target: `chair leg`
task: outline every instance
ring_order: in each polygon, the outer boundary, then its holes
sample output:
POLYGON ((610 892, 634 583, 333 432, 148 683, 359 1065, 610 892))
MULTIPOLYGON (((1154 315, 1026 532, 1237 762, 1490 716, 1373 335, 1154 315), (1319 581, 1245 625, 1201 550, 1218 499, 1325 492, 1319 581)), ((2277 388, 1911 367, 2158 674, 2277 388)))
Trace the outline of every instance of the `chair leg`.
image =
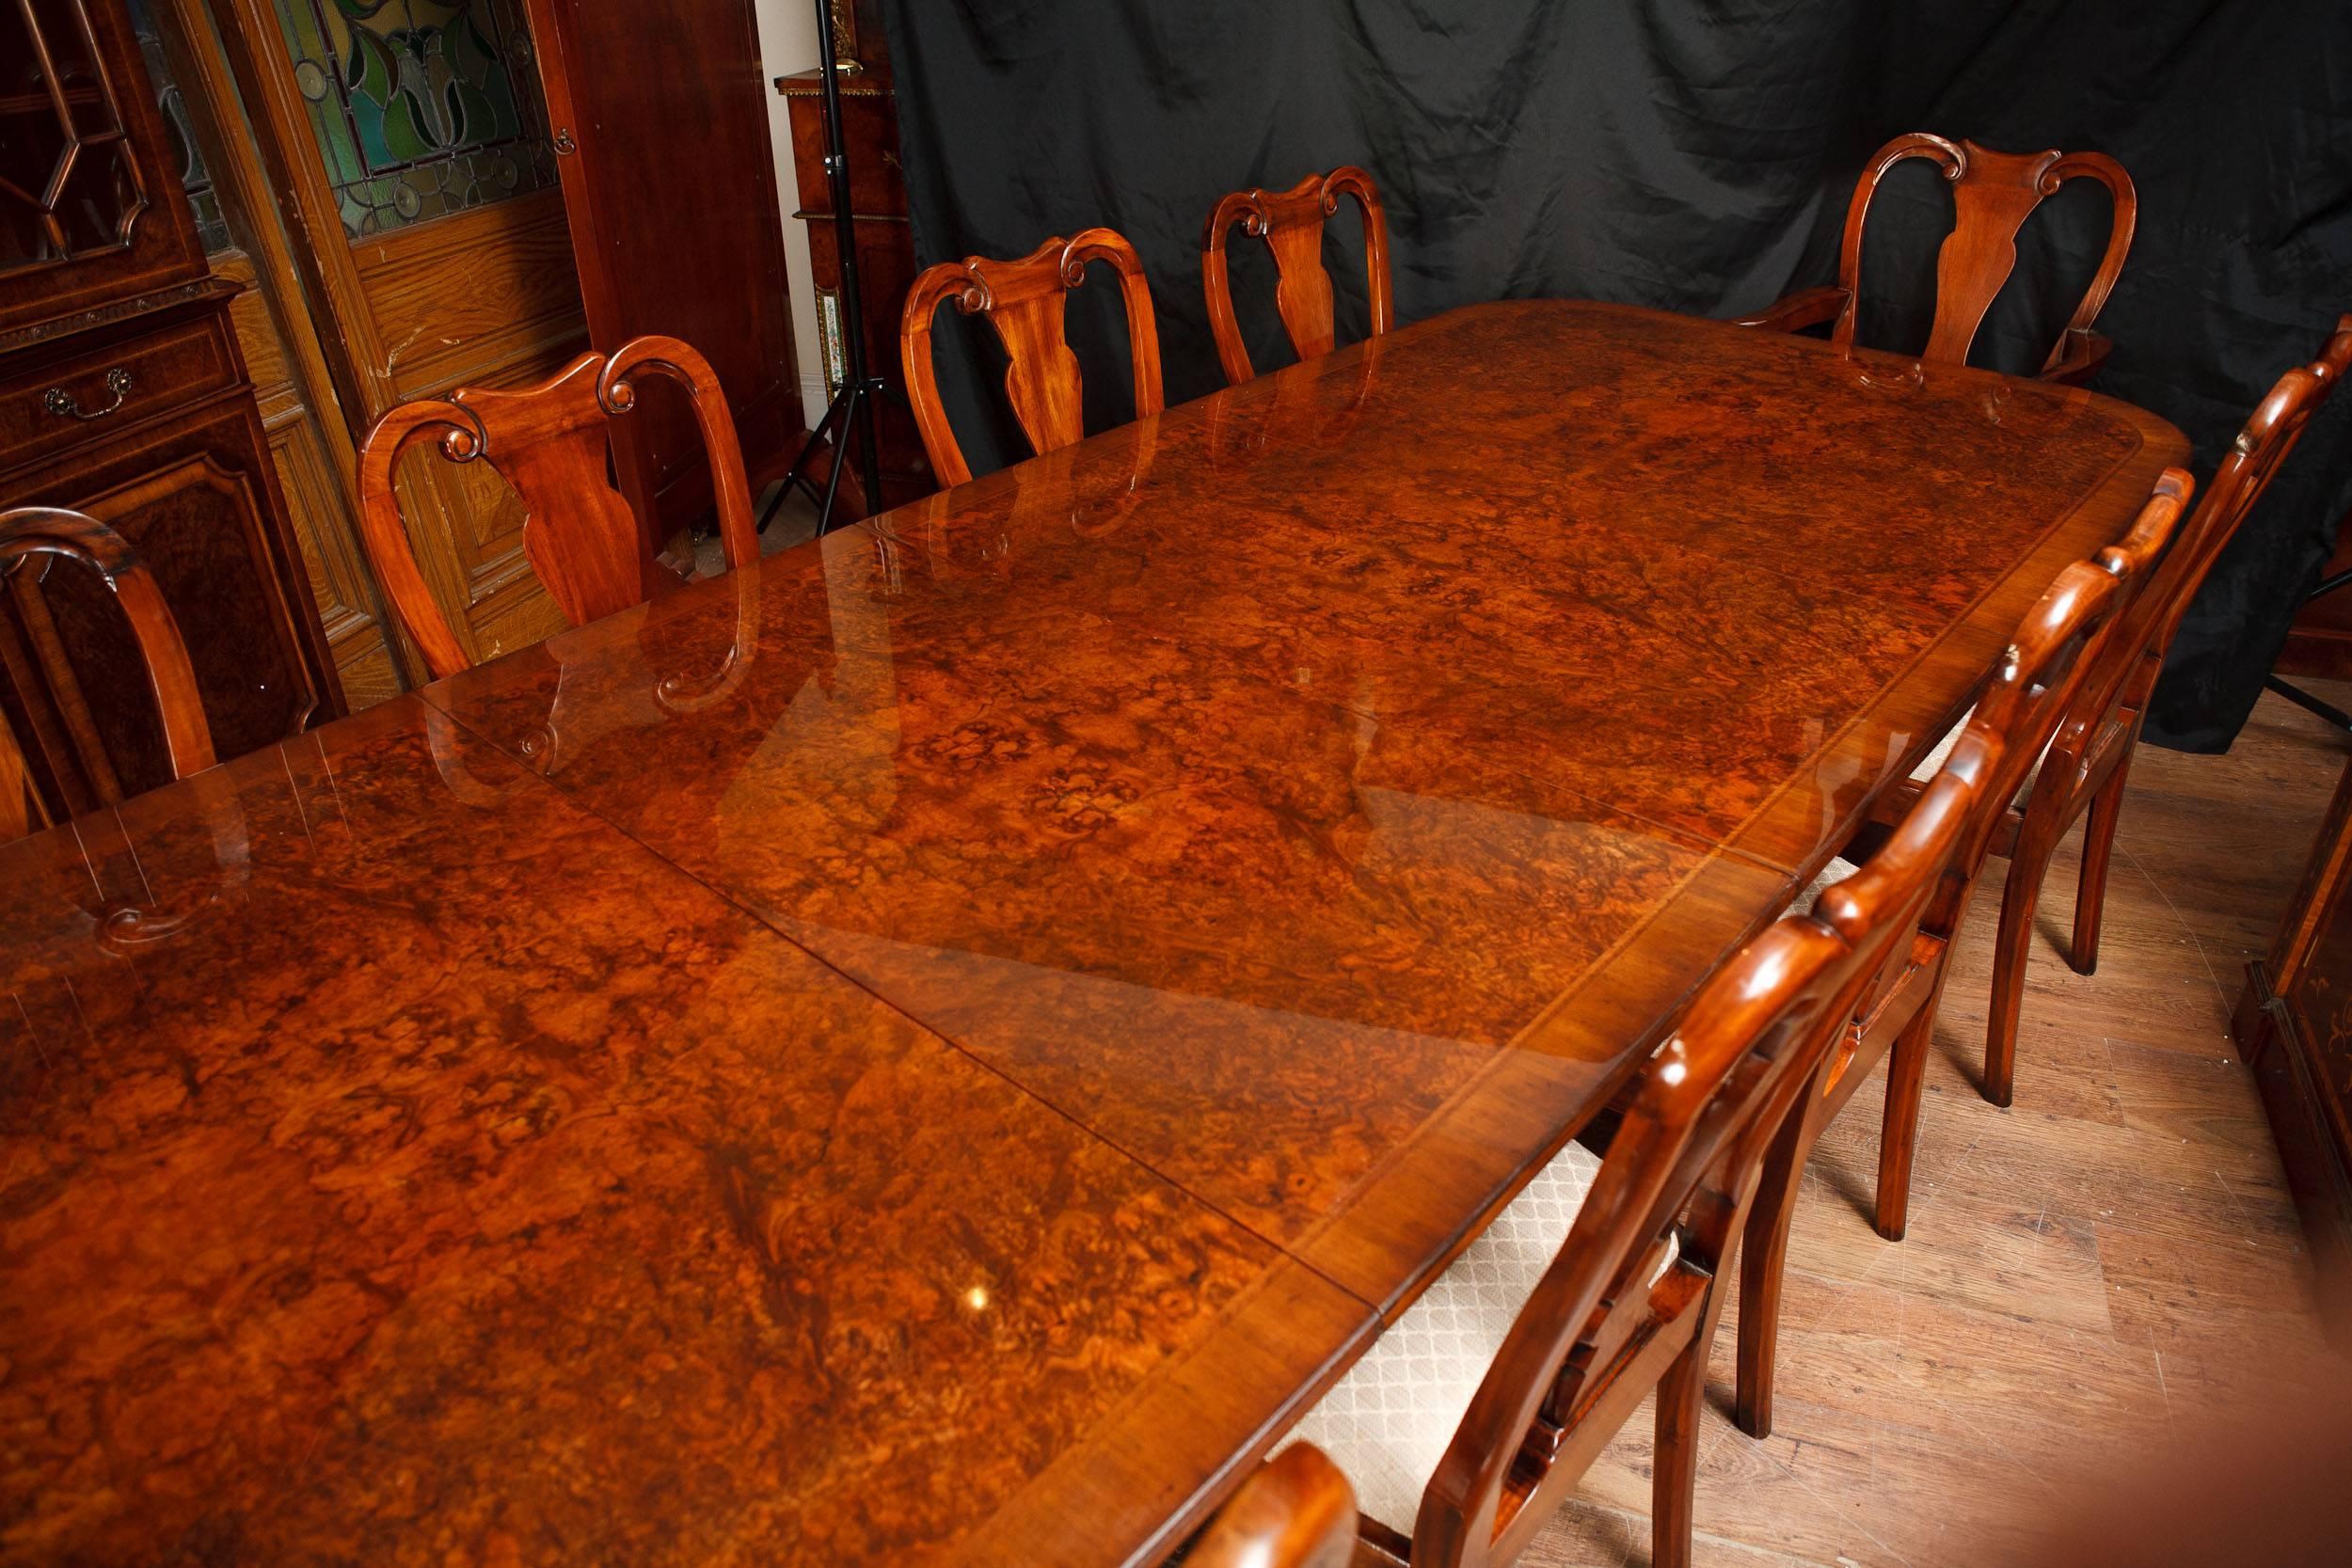
POLYGON ((2015 1046, 2034 916, 2048 859, 2048 846, 2033 841, 2028 821, 2009 866, 1994 948, 1993 985, 1987 1022, 1983 1095, 1991 1103, 2007 1109, 2012 1101, 2015 1046))
POLYGON ((1800 1105, 1768 1154, 1741 1242, 1735 1407, 1735 1423, 1752 1438, 1761 1439, 1771 1434, 1778 1323, 1787 1255, 1795 1205, 1802 1184, 1805 1106, 1800 1105))
POLYGON ((1653 1568, 1690 1568, 1693 1550, 1694 1497, 1708 1346, 1712 1336, 1702 1332, 1679 1354, 1661 1378, 1656 1393, 1656 1437, 1653 1468, 1653 1568))
POLYGON ((1875 1227, 1888 1241, 1902 1241, 1907 1229, 1908 1202, 1921 1107, 1925 1069, 1931 1042, 1935 1009, 1932 1000, 1903 1027, 1891 1050, 1877 1188, 1875 1227))
POLYGON ((2130 757, 2126 752, 2090 802, 2081 848, 2081 863, 2069 961, 2076 973, 2086 975, 2095 974, 2100 938, 2105 889, 2122 797, 2127 781, 2130 757))

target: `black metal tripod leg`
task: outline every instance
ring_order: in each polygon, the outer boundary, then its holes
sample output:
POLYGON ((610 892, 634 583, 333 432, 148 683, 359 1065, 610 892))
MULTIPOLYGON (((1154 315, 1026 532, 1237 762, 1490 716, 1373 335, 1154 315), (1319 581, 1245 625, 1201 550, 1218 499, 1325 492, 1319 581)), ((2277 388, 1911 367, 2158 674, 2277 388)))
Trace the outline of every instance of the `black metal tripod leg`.
POLYGON ((2352 734, 2352 715, 2276 675, 2265 676, 2265 687, 2319 717, 2336 728, 2352 734))

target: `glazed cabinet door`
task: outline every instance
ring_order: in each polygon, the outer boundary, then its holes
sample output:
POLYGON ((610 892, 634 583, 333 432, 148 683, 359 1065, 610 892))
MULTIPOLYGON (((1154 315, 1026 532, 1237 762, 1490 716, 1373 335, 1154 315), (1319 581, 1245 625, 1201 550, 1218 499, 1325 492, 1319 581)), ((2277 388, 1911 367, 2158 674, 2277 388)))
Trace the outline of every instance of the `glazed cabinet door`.
POLYGON ((167 162, 160 116, 138 75, 138 54, 120 0, 13 0, 0 7, 0 335, 122 298, 203 278, 206 270, 195 226, 167 162))

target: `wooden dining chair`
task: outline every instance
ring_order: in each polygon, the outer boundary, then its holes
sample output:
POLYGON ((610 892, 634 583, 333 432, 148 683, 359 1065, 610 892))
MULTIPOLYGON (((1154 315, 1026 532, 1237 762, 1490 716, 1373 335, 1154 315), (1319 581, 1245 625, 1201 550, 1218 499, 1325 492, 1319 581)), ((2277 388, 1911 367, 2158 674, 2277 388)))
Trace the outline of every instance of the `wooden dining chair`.
POLYGON ((2122 271, 2135 233, 2137 202, 2131 178, 2116 160, 2098 152, 2007 153, 1930 134, 1914 133, 1896 137, 1879 150, 1865 166, 1848 209, 1836 285, 1801 291, 1740 324, 1790 332, 1832 321, 1832 342, 1851 348, 1855 329, 1861 254, 1867 214, 1880 182, 1894 166, 1909 158, 1926 158, 1942 167, 1954 194, 1955 226, 1939 249, 1935 312, 1923 359, 1963 364, 1988 309, 2014 269, 2016 234, 2033 211, 2070 179, 2090 178, 2107 188, 2113 202, 2112 227, 2104 254, 2091 281, 2039 373, 2043 379, 2077 386, 2096 371, 2111 350, 2109 341, 2090 329, 2122 271))
POLYGON ((2126 611, 2096 671, 2063 721, 2024 796, 2011 808, 1993 851, 2009 857, 1994 961, 1982 1092, 1994 1105, 2012 1102, 2017 1033, 2038 897, 2058 844, 2076 820, 2086 818, 2068 962, 2084 975, 2095 971, 2110 856, 2133 753, 2170 642, 2210 569, 2352 362, 2352 314, 2346 314, 2315 361, 2287 371, 2259 404, 2217 468, 2176 545, 2126 611))
POLYGON ((460 387, 447 399, 418 400, 391 408, 376 420, 361 444, 359 481, 364 543, 391 606, 437 678, 470 668, 472 659, 425 582, 403 523, 393 484, 398 460, 411 443, 430 436, 452 463, 487 462, 516 493, 527 511, 522 531, 526 558, 562 613, 575 626, 641 604, 676 579, 646 551, 638 518, 610 480, 608 419, 628 415, 637 401, 633 375, 649 371, 679 383, 690 396, 710 465, 720 533, 726 565, 736 569, 757 559, 758 544, 736 428, 716 374, 700 353, 677 339, 645 335, 607 356, 584 353, 548 381, 515 390, 460 387))
POLYGON ((1357 1501, 1346 1478, 1323 1452, 1308 1444, 1295 1443, 1266 1463, 1231 1498, 1181 1558, 1184 1568, 1349 1568, 1357 1537, 1357 1501))
MULTIPOLYGON (((215 759, 196 681, 178 626, 153 578, 120 534, 88 515, 64 509, 27 507, 0 512, 0 578, 31 571, 34 559, 62 558, 96 570, 127 617, 159 717, 173 778, 183 778, 212 767, 215 759)), ((21 836, 48 823, 24 754, 0 723, 0 843, 21 836)))
POLYGON ((1768 1152, 1871 979, 1913 929, 1969 818, 1980 780, 1965 768, 1942 781, 1881 855, 1807 912, 1788 914, 1733 958, 1704 988, 1640 1076, 1602 1157, 1570 1142, 1397 1320, 1298 1426, 1295 1436, 1324 1448, 1357 1485, 1362 1516, 1359 1560, 1480 1568, 1510 1562, 1538 1531, 1616 1430, 1656 1391, 1652 1563, 1681 1568, 1691 1560, 1698 1439, 1707 1364, 1729 1275, 1768 1152))
POLYGON ((1034 452, 1041 454, 1083 439, 1083 386, 1079 366, 1064 337, 1065 295, 1083 282, 1089 261, 1106 261, 1118 276, 1129 337, 1135 411, 1139 420, 1163 408, 1160 356, 1149 290, 1138 257, 1127 240, 1112 230, 1093 227, 1068 238, 1052 237, 1024 259, 1002 261, 975 256, 929 267, 912 285, 901 315, 901 354, 910 397, 927 454, 944 487, 967 483, 972 476, 940 399, 931 345, 932 323, 941 303, 953 298, 961 313, 985 315, 1010 360, 1003 382, 1014 414, 1034 452))
MULTIPOLYGON (((1805 1162, 1831 1121, 1890 1053, 1877 1190, 1877 1229, 1890 1241, 1904 1235, 1924 1073, 1937 1006, 1977 876, 2005 804, 2016 792, 2091 670, 2135 580, 2161 555, 2186 501, 2190 483, 2185 471, 2167 469, 2123 542, 2063 570, 2027 615, 1942 768, 1927 784, 1888 844, 1899 842, 1922 807, 1957 776, 1972 785, 1972 808, 1955 850, 1940 866, 1932 894, 1838 1030, 1834 1053, 1774 1144, 1747 1227, 1741 1272, 1736 1419, 1752 1436, 1769 1435, 1780 1298, 1789 1232, 1805 1162)), ((1883 848, 1858 866, 1835 858, 1808 892, 1815 904, 1876 863, 1883 848)))
POLYGON ((1232 305, 1226 245, 1228 234, 1236 226, 1267 243, 1278 270, 1276 308, 1295 353, 1303 360, 1330 353, 1335 345, 1333 290, 1321 255, 1326 218, 1336 214, 1342 194, 1354 198, 1363 216, 1371 335, 1390 332, 1393 319, 1385 215, 1372 177, 1361 168, 1345 165, 1326 174, 1309 176, 1288 190, 1277 193, 1255 189, 1225 195, 1213 211, 1202 240, 1202 272, 1210 327, 1229 385, 1238 385, 1252 378, 1254 372, 1232 305))

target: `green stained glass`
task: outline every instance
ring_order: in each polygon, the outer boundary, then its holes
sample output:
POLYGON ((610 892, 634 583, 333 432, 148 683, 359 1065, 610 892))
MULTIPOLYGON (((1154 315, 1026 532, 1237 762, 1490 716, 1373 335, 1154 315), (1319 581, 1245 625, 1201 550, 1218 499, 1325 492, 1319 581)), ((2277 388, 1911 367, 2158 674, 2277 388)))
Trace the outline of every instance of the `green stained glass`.
POLYGON ((518 0, 274 0, 326 167, 348 234, 355 238, 548 186, 556 178, 518 0))

